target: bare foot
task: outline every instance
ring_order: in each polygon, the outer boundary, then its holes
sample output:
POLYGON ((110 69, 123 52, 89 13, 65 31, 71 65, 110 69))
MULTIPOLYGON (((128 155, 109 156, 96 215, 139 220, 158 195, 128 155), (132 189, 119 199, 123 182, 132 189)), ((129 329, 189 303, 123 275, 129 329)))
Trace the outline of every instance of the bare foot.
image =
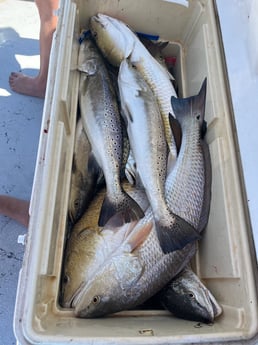
POLYGON ((25 75, 21 73, 12 72, 9 77, 9 83, 12 90, 18 93, 36 97, 43 98, 45 97, 46 83, 46 79, 44 82, 39 76, 33 77, 32 77, 25 75))

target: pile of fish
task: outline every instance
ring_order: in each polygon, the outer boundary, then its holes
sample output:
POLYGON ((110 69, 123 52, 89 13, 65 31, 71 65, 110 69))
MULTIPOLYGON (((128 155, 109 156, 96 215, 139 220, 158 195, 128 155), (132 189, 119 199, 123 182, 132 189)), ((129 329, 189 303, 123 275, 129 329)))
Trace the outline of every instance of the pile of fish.
POLYGON ((221 312, 221 308, 212 295, 188 266, 196 251, 196 243, 208 221, 211 193, 211 172, 209 150, 204 138, 206 130, 204 116, 206 93, 206 79, 198 95, 187 98, 177 98, 172 82, 173 77, 161 61, 153 56, 133 31, 123 22, 103 14, 98 14, 90 19, 91 36, 81 42, 78 67, 81 72, 79 96, 80 115, 77 124, 71 183, 70 201, 68 213, 72 228, 69 234, 65 250, 61 285, 60 302, 63 307, 74 308, 75 316, 88 318, 101 316, 138 307, 151 298, 177 316, 204 322, 212 322, 221 312))

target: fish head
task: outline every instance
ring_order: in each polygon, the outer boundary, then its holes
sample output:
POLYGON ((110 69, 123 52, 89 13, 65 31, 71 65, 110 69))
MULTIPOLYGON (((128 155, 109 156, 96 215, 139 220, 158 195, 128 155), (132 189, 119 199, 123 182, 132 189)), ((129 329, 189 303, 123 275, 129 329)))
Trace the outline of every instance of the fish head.
MULTIPOLYGON (((87 76, 91 76, 96 74, 103 59, 99 51, 99 50, 91 36, 90 36, 84 40, 80 45, 78 60, 78 70, 85 73, 81 74, 87 78, 87 76)), ((84 79, 86 78, 81 78, 84 79)))
POLYGON ((219 316, 223 311, 212 294, 193 271, 187 269, 182 271, 165 289, 166 291, 165 295, 162 297, 164 306, 172 312, 176 316, 185 319, 199 322, 208 323, 213 322, 215 317, 219 316))
POLYGON ((109 61, 109 62, 115 66, 119 66, 119 65, 123 59, 128 57, 133 49, 135 39, 129 28, 123 23, 117 19, 111 17, 104 14, 97 14, 90 18, 90 28, 92 36, 93 36, 102 52, 109 61))
POLYGON ((100 317, 126 309, 130 306, 131 300, 136 297, 130 293, 131 288, 139 279, 143 271, 143 267, 137 257, 128 253, 121 253, 121 255, 112 257, 94 276, 75 297, 73 301, 73 306, 75 309, 75 314, 77 317, 90 318, 100 317))
POLYGON ((69 309, 72 305, 72 301, 92 272, 98 264, 98 260, 94 260, 94 266, 92 263, 96 253, 98 241, 101 241, 101 237, 95 229, 80 229, 74 228, 70 237, 69 237, 67 246, 65 251, 65 255, 63 265, 63 270, 60 285, 60 304, 64 307, 69 309))

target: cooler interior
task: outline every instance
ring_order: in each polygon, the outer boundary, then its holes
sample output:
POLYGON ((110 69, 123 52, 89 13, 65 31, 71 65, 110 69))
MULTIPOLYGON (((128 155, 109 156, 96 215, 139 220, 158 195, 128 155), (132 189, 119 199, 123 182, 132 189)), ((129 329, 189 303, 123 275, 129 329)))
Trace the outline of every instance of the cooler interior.
POLYGON ((17 296, 14 325, 19 344, 150 344, 218 342, 233 340, 250 339, 257 331, 257 296, 255 284, 255 260, 241 173, 234 122, 228 90, 222 50, 216 18, 216 9, 212 1, 112 0, 81 0, 75 1, 65 0, 60 2, 59 22, 52 49, 49 75, 30 211, 31 217, 23 266, 20 275, 17 296), (99 11, 123 20, 138 32, 160 36, 160 40, 170 41, 164 52, 165 56, 174 58, 173 72, 177 83, 179 96, 186 97, 197 93, 204 78, 208 79, 206 110, 207 131, 206 138, 209 145, 212 163, 212 197, 209 221, 193 262, 193 268, 223 307, 223 313, 211 326, 175 318, 170 313, 161 310, 149 311, 144 310, 126 311, 98 319, 79 319, 74 317, 72 309, 64 309, 59 304, 59 288, 66 237, 67 217, 75 129, 78 106, 79 73, 77 69, 77 62, 79 46, 78 39, 81 31, 88 29, 88 19, 99 11))

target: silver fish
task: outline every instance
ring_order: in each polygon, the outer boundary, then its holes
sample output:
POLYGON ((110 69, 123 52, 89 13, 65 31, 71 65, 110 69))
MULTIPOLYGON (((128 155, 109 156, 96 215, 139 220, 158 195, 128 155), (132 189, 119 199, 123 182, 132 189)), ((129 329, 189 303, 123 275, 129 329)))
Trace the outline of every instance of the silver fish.
POLYGON ((75 223, 80 217, 85 210, 94 193, 96 183, 101 173, 100 168, 98 171, 88 170, 88 164, 91 152, 91 146, 85 132, 83 127, 81 118, 79 118, 77 122, 75 136, 74 150, 72 168, 69 199, 68 212, 69 217, 72 223, 75 223))
POLYGON ((174 115, 173 109, 171 105, 171 96, 177 96, 171 81, 173 78, 166 68, 163 66, 152 56, 132 30, 123 22, 115 18, 100 13, 90 18, 90 29, 99 47, 103 53, 112 64, 119 66, 123 59, 129 58, 130 60, 140 72, 153 91, 159 105, 165 129, 165 134, 173 159, 176 159, 177 154, 175 142, 169 122, 169 114, 174 115))
MULTIPOLYGON (((184 246, 181 250, 177 250, 168 254, 164 254, 157 236, 151 207, 145 213, 145 217, 139 220, 122 245, 117 248, 105 261, 83 286, 73 300, 73 305, 75 309, 75 314, 80 317, 97 317, 127 309, 130 309, 142 303, 156 293, 163 287, 185 267, 194 254, 196 249, 196 242, 192 242, 184 246), (139 245, 138 236, 144 232, 149 234, 144 242, 139 245)), ((173 208, 173 195, 174 168, 168 172, 168 174, 165 185, 165 197, 169 208, 173 208)), ((192 110, 192 103, 197 106, 188 116, 196 113, 196 108, 200 111, 197 113, 202 114, 205 101, 206 84, 205 83, 199 95, 195 96, 188 105, 192 110)), ((202 204, 198 206, 201 210, 196 221, 196 237, 202 229, 200 225, 200 220, 202 216, 202 212, 207 213, 202 204)), ((180 218, 175 224, 174 231, 184 231, 184 221, 180 218)), ((188 129, 182 126, 182 143, 184 134, 188 129)), ((200 115, 193 117, 198 121, 200 115)), ((183 208, 182 215, 186 211, 183 208)))
MULTIPOLYGON (((211 195, 211 164, 208 146, 204 139, 205 130, 205 120, 204 122, 207 80, 205 79, 198 95, 187 98, 181 99, 173 97, 171 99, 172 104, 182 131, 182 139, 179 154, 170 178, 168 181, 172 184, 168 187, 171 192, 168 196, 167 202, 170 206, 170 211, 185 221, 188 225, 192 227, 192 231, 185 232, 186 227, 182 224, 174 231, 179 231, 186 236, 181 243, 182 236, 178 237, 179 241, 176 245, 175 239, 170 236, 165 237, 161 237, 159 231, 157 234, 162 248, 165 252, 169 251, 172 245, 179 248, 187 242, 187 240, 191 241, 194 237, 194 231, 196 234, 195 240, 199 234, 207 225, 209 214, 211 195)), ((172 116, 169 121, 176 122, 172 116)))
MULTIPOLYGON (((207 82, 205 79, 198 95, 192 97, 181 99, 172 97, 172 105, 182 129, 182 138, 180 150, 177 160, 170 179, 171 184, 168 188, 172 191, 168 196, 171 211, 178 215, 190 224, 196 231, 201 232, 207 224, 209 214, 211 195, 211 163, 208 146, 204 139, 204 135, 206 130, 205 125, 204 116, 207 82)), ((171 120, 174 121, 173 117, 171 120)))
POLYGON ((189 320, 206 323, 212 323, 216 317, 222 314, 222 309, 210 291, 202 282, 198 276, 192 271, 190 267, 186 267, 165 287, 155 296, 155 299, 159 300, 163 307, 171 312, 177 317, 189 320))
MULTIPOLYGON (((83 42, 83 47, 85 59, 84 67, 85 73, 81 74, 79 95, 79 99, 82 119, 85 130, 91 144, 93 155, 98 164, 103 171, 107 188, 107 194, 104 200, 100 214, 99 221, 99 226, 104 226, 109 219, 118 212, 119 216, 115 218, 117 222, 116 226, 120 226, 125 222, 129 222, 141 218, 144 214, 136 202, 129 196, 124 191, 121 186, 121 169, 123 158, 123 143, 121 119, 117 103, 115 91, 110 80, 108 72, 103 59, 94 43, 90 38, 83 42)), ((93 159, 90 166, 94 167, 93 159)))
POLYGON ((164 131, 164 127, 157 102, 151 89, 141 75, 138 70, 134 68, 127 58, 121 62, 119 71, 118 80, 122 112, 126 122, 128 135, 132 152, 135 159, 137 172, 144 187, 154 215, 158 236, 161 240, 162 248, 165 248, 167 252, 182 248, 190 240, 195 239, 196 232, 190 227, 184 226, 184 231, 173 231, 174 227, 180 220, 175 217, 170 211, 165 200, 165 182, 167 170, 167 146, 164 131), (163 245, 163 239, 165 239, 167 246, 163 245), (171 240, 167 241, 168 236, 171 240))

